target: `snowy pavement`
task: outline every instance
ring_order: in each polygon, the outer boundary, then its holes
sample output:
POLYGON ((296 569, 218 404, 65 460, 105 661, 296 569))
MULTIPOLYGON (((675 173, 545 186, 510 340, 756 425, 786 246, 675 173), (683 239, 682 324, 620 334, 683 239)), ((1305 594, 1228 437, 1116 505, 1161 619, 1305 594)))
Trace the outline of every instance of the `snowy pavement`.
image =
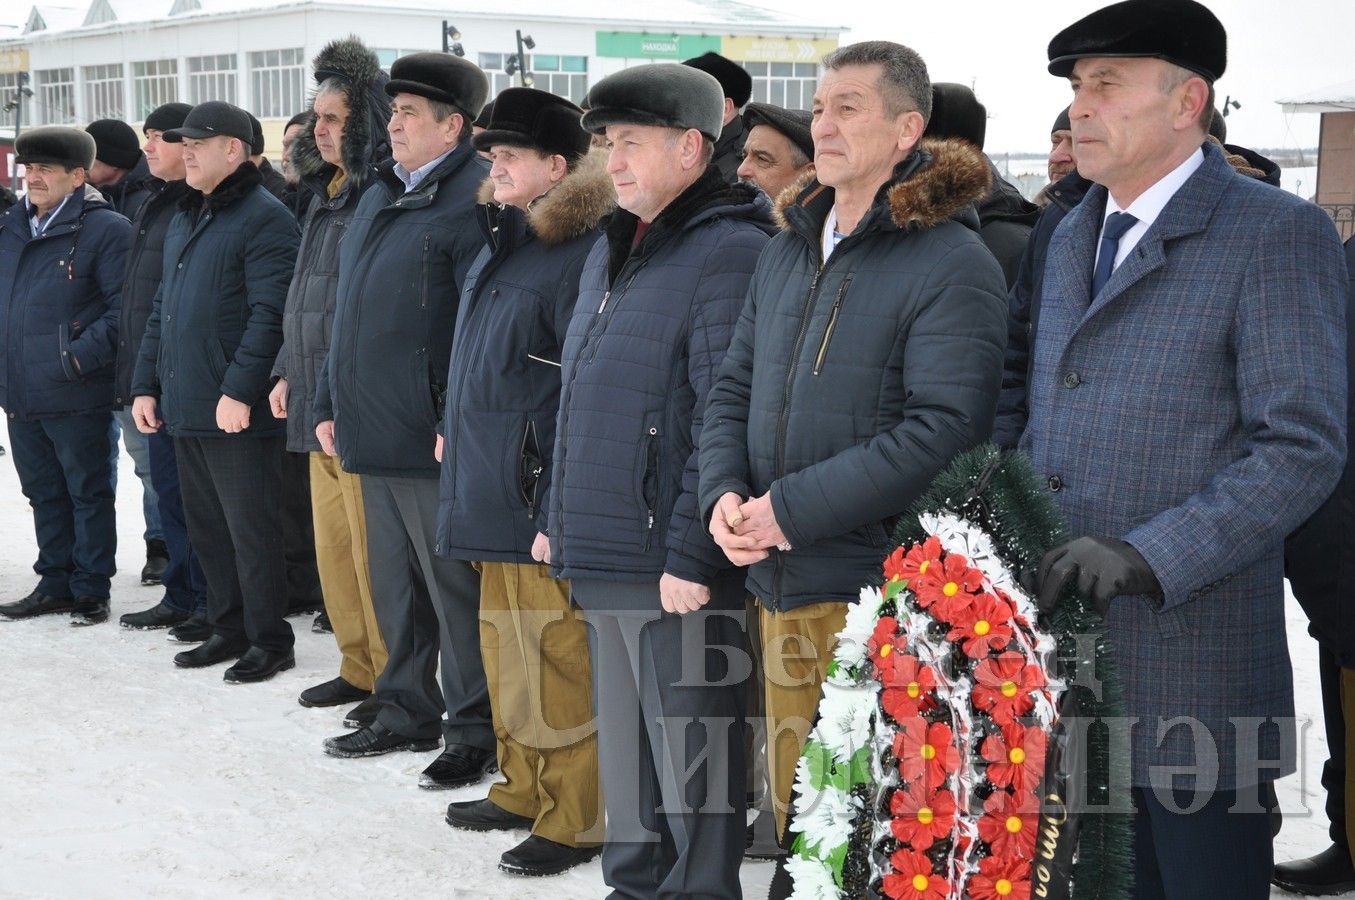
MULTIPOLYGON (((605 895, 597 860, 556 879, 529 880, 502 875, 496 868, 498 855, 526 834, 453 832, 442 820, 447 802, 482 797, 486 786, 432 793, 417 788, 417 775, 437 754, 397 754, 365 760, 338 760, 321 753, 322 738, 344 732, 341 708, 317 711, 296 705, 298 691, 338 672, 333 637, 310 632, 310 617, 295 618, 297 667, 264 684, 236 686, 221 681, 223 666, 193 671, 175 669, 171 656, 185 647, 167 641, 164 632, 135 632, 117 627, 116 616, 154 604, 160 592, 137 584, 143 559, 139 490, 124 456, 119 496, 120 550, 110 623, 77 630, 63 616, 0 624, 4 727, 0 734, 0 898, 315 898, 372 894, 378 896, 584 900, 605 895)), ((1326 753, 1313 642, 1306 635, 1302 613, 1292 603, 1288 623, 1307 782, 1293 775, 1278 787, 1287 817, 1275 849, 1280 861, 1316 852, 1328 846, 1318 774, 1326 753)), ((8 456, 0 459, 0 601, 24 596, 34 585, 32 521, 8 456)), ((764 897, 772 865, 747 861, 741 873, 746 897, 764 897)))

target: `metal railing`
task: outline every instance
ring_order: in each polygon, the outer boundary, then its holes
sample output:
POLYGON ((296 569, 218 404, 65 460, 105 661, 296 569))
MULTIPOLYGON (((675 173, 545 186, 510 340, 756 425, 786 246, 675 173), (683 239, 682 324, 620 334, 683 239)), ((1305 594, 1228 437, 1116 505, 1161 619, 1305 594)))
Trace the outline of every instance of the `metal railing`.
POLYGON ((1355 235, 1355 203, 1346 203, 1342 204, 1319 204, 1323 210, 1331 216, 1342 239, 1347 240, 1355 235))

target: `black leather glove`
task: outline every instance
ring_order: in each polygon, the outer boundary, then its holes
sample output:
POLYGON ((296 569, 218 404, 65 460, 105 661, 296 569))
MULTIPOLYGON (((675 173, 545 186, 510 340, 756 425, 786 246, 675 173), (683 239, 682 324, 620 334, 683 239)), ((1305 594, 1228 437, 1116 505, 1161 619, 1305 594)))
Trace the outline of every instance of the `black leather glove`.
POLYGON ((1037 605, 1041 611, 1047 613, 1053 610, 1066 587, 1075 583, 1077 592, 1088 598, 1104 618, 1112 599, 1122 595, 1161 595, 1161 587, 1149 564, 1135 548, 1125 541, 1090 537, 1082 537, 1050 550, 1041 561, 1037 576, 1038 592, 1037 605))

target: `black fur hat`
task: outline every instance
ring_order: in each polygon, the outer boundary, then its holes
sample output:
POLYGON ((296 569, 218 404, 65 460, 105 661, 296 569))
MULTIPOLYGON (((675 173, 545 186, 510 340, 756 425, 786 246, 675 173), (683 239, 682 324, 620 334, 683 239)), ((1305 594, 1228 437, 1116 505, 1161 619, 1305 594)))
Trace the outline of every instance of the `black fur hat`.
POLYGON ((748 103, 752 92, 752 79, 747 70, 737 63, 713 51, 683 61, 683 64, 709 73, 719 81, 725 96, 733 101, 736 108, 742 108, 748 103))
POLYGON ((392 97, 400 93, 409 93, 455 106, 473 121, 480 113, 488 97, 489 83, 483 71, 473 63, 456 55, 433 52, 420 52, 401 57, 391 66, 391 79, 385 87, 385 92, 392 97))
POLYGON ((714 76, 691 66, 667 63, 641 65, 628 68, 602 79, 590 89, 584 104, 587 110, 582 119, 584 130, 601 135, 609 125, 642 125, 698 130, 713 141, 717 140, 723 128, 725 93, 714 76))
POLYGON ((1057 34, 1048 45, 1049 72, 1060 77, 1069 77, 1077 60, 1090 57, 1151 57, 1160 58, 1190 70, 1212 83, 1223 75, 1226 65, 1226 32, 1222 24, 1210 10, 1195 0, 1124 0, 1089 14, 1057 34))
MULTIPOLYGON (((345 97, 348 110, 341 150, 346 175, 356 186, 365 183, 373 166, 390 156, 387 128, 390 116, 390 103, 386 91, 389 78, 381 68, 376 54, 354 35, 329 42, 313 59, 314 77, 318 87, 327 83, 339 86, 345 97)), ((292 164, 301 178, 320 174, 326 165, 317 148, 314 137, 315 115, 309 110, 302 121, 303 128, 292 148, 292 164)))
POLYGON ((542 90, 520 87, 504 89, 495 99, 491 116, 485 130, 471 139, 475 150, 485 151, 496 145, 529 147, 551 155, 561 155, 571 162, 586 154, 590 146, 589 136, 580 125, 582 111, 570 101, 542 90))
POLYGON ((52 164, 89 170, 95 160, 96 146, 94 138, 86 132, 76 128, 64 126, 46 126, 23 131, 15 142, 15 150, 18 163, 26 165, 37 164, 52 164))
POLYGON ((964 139, 979 149, 983 150, 986 133, 986 108, 968 87, 955 83, 932 83, 932 112, 925 129, 924 137, 941 139, 954 137, 964 139))

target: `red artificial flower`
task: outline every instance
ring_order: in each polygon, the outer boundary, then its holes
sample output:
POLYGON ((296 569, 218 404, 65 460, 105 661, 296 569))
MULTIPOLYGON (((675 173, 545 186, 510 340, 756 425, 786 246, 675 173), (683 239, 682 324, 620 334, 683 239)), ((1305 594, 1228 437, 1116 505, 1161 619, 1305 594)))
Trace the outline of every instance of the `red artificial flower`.
POLYGON ((894 755, 898 758, 901 777, 906 784, 929 790, 944 785, 947 774, 955 771, 959 764, 959 750, 954 746, 951 728, 944 723, 928 723, 919 717, 902 721, 894 739, 893 748, 894 755))
POLYGON ((984 802, 984 814, 977 823, 980 837, 991 846, 992 855, 1002 857, 1018 857, 1027 861, 1033 857, 1038 825, 1038 806, 1033 795, 1026 792, 1013 795, 1004 790, 997 790, 984 802))
POLYGON ((920 852, 899 849, 890 856, 890 864, 895 874, 884 875, 883 888, 886 896, 895 900, 945 900, 949 891, 949 884, 945 878, 934 873, 931 860, 920 852))
POLYGON ((1039 666, 1026 664, 1023 656, 1016 652, 1005 652, 996 657, 980 661, 975 670, 975 684, 972 691, 972 701, 977 709, 989 712, 1000 725, 1004 725, 1029 712, 1034 706, 1033 692, 1045 690, 1047 680, 1039 666))
POLYGON ((983 576, 979 569, 970 568, 965 557, 958 554, 949 554, 942 559, 939 565, 931 565, 912 587, 920 607, 930 610, 941 621, 951 623, 959 616, 972 599, 969 595, 982 590, 983 576))
POLYGON ((993 735, 984 740, 981 749, 982 756, 989 762, 986 775, 989 781, 997 787, 1010 787, 1017 792, 1034 791, 1043 775, 1047 745, 1047 735, 1038 727, 1026 727, 1017 722, 1002 727, 1000 735, 993 735))
POLYGON ((922 543, 906 547, 900 546, 885 560, 884 573, 886 581, 905 581, 914 586, 919 578, 940 561, 943 552, 939 539, 932 535, 922 543))
POLYGON ((871 660, 874 664, 877 678, 890 668, 889 656, 895 651, 895 642, 898 636, 898 623, 896 618, 889 616, 883 616, 878 620, 867 645, 871 660))
POLYGON ((895 838, 919 851, 926 851, 937 840, 949 835, 955 820, 956 806, 954 798, 949 790, 926 791, 919 788, 913 791, 902 789, 896 790, 890 799, 891 830, 895 838))
POLYGON ((934 708, 937 704, 933 692, 936 686, 936 676, 931 668, 922 664, 917 657, 906 653, 898 652, 890 655, 891 666, 881 675, 885 688, 881 702, 885 711, 897 721, 917 717, 922 711, 934 708))
POLYGON ((948 634, 948 639, 961 641, 964 652, 972 658, 979 659, 1005 647, 1012 635, 1012 607, 987 593, 976 596, 948 634))
POLYGON ((1028 861, 991 855, 979 861, 979 872, 972 875, 968 882, 968 894, 974 900, 1029 900, 1031 892, 1031 867, 1028 861))

